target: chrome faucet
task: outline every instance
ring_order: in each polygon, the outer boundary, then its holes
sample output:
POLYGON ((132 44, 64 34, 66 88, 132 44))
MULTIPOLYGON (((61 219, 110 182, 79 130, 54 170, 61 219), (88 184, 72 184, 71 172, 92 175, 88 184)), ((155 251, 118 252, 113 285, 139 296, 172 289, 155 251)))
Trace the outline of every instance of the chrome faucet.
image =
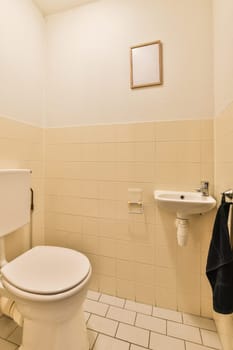
POLYGON ((209 196, 209 182, 207 181, 201 181, 201 185, 200 188, 196 189, 197 192, 201 192, 203 196, 209 196))

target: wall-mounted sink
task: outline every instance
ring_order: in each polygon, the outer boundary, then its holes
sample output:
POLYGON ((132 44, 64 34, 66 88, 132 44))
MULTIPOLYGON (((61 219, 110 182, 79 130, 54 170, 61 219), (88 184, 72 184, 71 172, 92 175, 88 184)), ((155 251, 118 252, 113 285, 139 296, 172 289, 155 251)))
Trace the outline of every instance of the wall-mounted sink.
POLYGON ((160 190, 156 190, 154 193, 154 197, 157 202, 159 207, 170 212, 176 213, 177 240, 180 246, 185 246, 187 243, 188 237, 189 217, 190 215, 201 214, 208 212, 216 206, 216 200, 211 196, 205 196, 199 192, 172 191, 160 190))
POLYGON ((211 196, 203 196, 201 193, 197 192, 173 191, 167 191, 156 190, 154 193, 154 197, 158 202, 159 207, 163 209, 167 210, 171 212, 177 213, 179 217, 187 216, 195 214, 199 214, 207 212, 214 208, 216 204, 216 200, 211 196))

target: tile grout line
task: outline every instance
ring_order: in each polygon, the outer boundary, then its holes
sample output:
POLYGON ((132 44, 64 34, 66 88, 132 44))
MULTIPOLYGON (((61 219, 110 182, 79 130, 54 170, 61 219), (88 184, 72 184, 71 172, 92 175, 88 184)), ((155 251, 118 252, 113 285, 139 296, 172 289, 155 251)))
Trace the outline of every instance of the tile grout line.
MULTIPOLYGON (((116 338, 117 340, 121 340, 122 341, 130 344, 130 346, 131 348, 133 344, 134 345, 138 347, 142 347, 144 349, 148 349, 149 350, 148 346, 147 348, 146 348, 140 344, 138 343, 132 342, 128 342, 124 339, 120 338, 116 338)), ((215 348, 214 350, 216 350, 215 348)))
POLYGON ((90 349, 90 350, 94 350, 95 345, 98 337, 99 335, 99 334, 97 331, 97 335, 95 339, 91 348, 90 349))
POLYGON ((10 340, 6 338, 4 338, 0 336, 0 339, 3 340, 12 345, 14 345, 18 347, 21 346, 19 344, 15 343, 10 340))
POLYGON ((103 305, 107 305, 111 307, 111 306, 114 307, 121 309, 125 309, 123 308, 125 307, 117 305, 109 303, 104 302, 100 300, 96 300, 88 298, 86 299, 88 300, 98 302, 98 303, 103 305))
MULTIPOLYGON (((131 347, 131 345, 141 346, 144 349, 144 348, 147 349, 151 350, 149 349, 151 348, 147 348, 143 347, 141 345, 127 341, 128 340, 123 339, 103 333, 104 332, 98 332, 92 329, 89 329, 95 332, 99 335, 103 335, 114 339, 124 341, 122 342, 129 343, 131 347)), ((186 346, 186 343, 190 343, 194 345, 203 345, 199 343, 195 343, 195 342, 190 340, 186 340, 182 338, 178 338, 173 336, 167 336, 173 339, 177 339, 183 341, 186 346)), ((219 350, 215 347, 207 346, 208 349, 215 350, 219 350)), ((152 332, 160 335, 165 335, 163 334, 152 331, 149 331, 151 334, 152 332)), ((121 323, 123 322, 119 322, 119 324, 121 323)), ((204 347, 206 347, 205 344, 204 347)))
MULTIPOLYGON (((135 319, 133 323, 131 323, 124 321, 114 318, 110 318, 108 315, 108 317, 104 317, 108 320, 118 322, 124 323, 125 325, 136 326, 135 323, 135 319)), ((142 327, 137 327, 140 328, 142 327)))
MULTIPOLYGON (((186 340, 182 338, 178 338, 174 336, 170 335, 167 334, 167 321, 171 321, 170 320, 164 319, 162 319, 166 321, 166 335, 163 334, 155 331, 151 331, 151 330, 136 326, 136 320, 138 313, 137 311, 136 314, 135 321, 133 325, 121 321, 113 320, 114 321, 118 323, 114 338, 116 339, 120 339, 120 340, 131 344, 130 346, 130 348, 132 344, 134 344, 138 346, 138 344, 134 343, 126 342, 128 341, 116 337, 117 332, 120 325, 120 323, 130 326, 142 329, 149 331, 150 337, 152 332, 153 332, 156 334, 157 334, 169 337, 174 339, 178 339, 183 341, 185 345, 185 349, 186 347, 186 343, 188 342, 197 345, 199 344, 200 346, 200 343, 195 342, 192 340, 186 340)), ((101 332, 97 332, 98 334, 102 334, 113 338, 114 337, 107 334, 101 332)), ((201 335, 200 328, 200 327, 191 326, 190 324, 190 326, 194 328, 198 328, 201 335)), ((178 324, 182 324, 183 323, 172 321, 170 322, 174 322, 178 324)), ((217 348, 210 347, 210 349, 216 350, 217 348)), ((107 318, 107 319, 109 318, 101 316, 99 315, 95 315, 100 317, 107 318)), ((201 345, 203 345, 202 335, 201 338, 202 342, 201 345)), ((144 316, 148 316, 150 315, 141 314, 144 316)), ((96 332, 96 330, 92 329, 90 330, 92 330, 96 332)), ((183 313, 181 313, 182 315, 182 319, 183 317, 183 313)), ((217 332, 213 331, 211 332, 215 333, 217 332)), ((127 310, 130 311, 132 310, 127 310)), ((113 319, 108 319, 111 320, 113 319)))
MULTIPOLYGON (((218 350, 220 349, 212 346, 206 345, 205 345, 198 343, 196 343, 190 340, 186 340, 182 339, 185 343, 190 343, 194 345, 198 345, 204 347, 204 350, 205 350, 206 347, 208 350, 218 350)), ((222 347, 221 350, 223 350, 222 347)), ((177 339, 179 338, 174 338, 177 339)))
POLYGON ((108 334, 101 332, 103 331, 98 331, 94 329, 90 328, 87 328, 87 329, 96 333, 99 335, 99 334, 102 335, 113 338, 113 339, 117 338, 113 335, 108 334))
MULTIPOLYGON (((181 321, 179 321, 163 317, 157 316, 155 316, 152 314, 153 315, 143 314, 139 312, 138 312, 139 314, 153 317, 153 318, 162 320, 169 321, 179 324, 183 324, 183 322, 181 321)), ((192 326, 195 327, 200 327, 198 326, 192 326)))
POLYGON ((108 319, 107 315, 111 306, 109 304, 107 309, 106 310, 106 314, 105 312, 104 318, 108 319))
POLYGON ((151 337, 151 333, 153 332, 149 331, 148 342, 148 350, 150 347, 151 337))
MULTIPOLYGON (((107 319, 107 320, 111 321, 128 326, 135 327, 133 328, 138 328, 138 329, 150 332, 157 333, 155 334, 166 336, 166 333, 163 333, 153 330, 132 324, 126 323, 126 322, 113 319, 107 319)), ((102 318, 106 319, 106 317, 94 314, 92 314, 101 318, 102 318)), ((182 338, 178 338, 174 336, 168 336, 177 339, 185 340, 182 338)), ((96 330, 92 328, 89 328, 87 329, 97 332, 99 331, 96 330)), ((110 335, 102 332, 98 332, 101 333, 110 336, 112 335, 110 335)), ((117 330, 119 327, 120 326, 117 326, 117 330)), ((197 344, 199 343, 194 343, 197 344)))
POLYGON ((120 325, 120 322, 117 322, 117 325, 114 337, 115 339, 120 325))
MULTIPOLYGON (((88 319, 88 322, 92 314, 93 315, 101 317, 106 318, 110 320, 110 319, 105 316, 107 315, 98 314, 94 312, 86 311, 86 312, 90 313, 90 315, 88 319)), ((107 310, 108 312, 108 309, 107 310)))
MULTIPOLYGON (((10 333, 7 337, 6 339, 5 337, 5 340, 10 341, 10 342, 12 341, 8 340, 9 338, 15 331, 19 326, 15 325, 15 327, 10 333)), ((16 343, 16 345, 17 345, 17 344, 16 343)))
MULTIPOLYGON (((129 342, 129 341, 119 338, 117 338, 115 334, 115 336, 113 336, 100 332, 96 332, 97 334, 97 336, 93 345, 92 349, 94 350, 94 345, 96 344, 97 338, 101 335, 106 336, 113 339, 122 341, 123 342, 129 344, 130 347, 132 343, 129 342)), ((118 331, 118 328, 117 329, 118 331)))
MULTIPOLYGON (((167 321, 171 321, 163 319, 166 323, 166 332, 164 333, 146 328, 136 325, 136 316, 134 324, 130 324, 123 321, 120 321, 115 319, 111 319, 101 315, 93 313, 91 313, 89 318, 90 320, 91 315, 93 315, 109 320, 109 321, 113 321, 118 323, 117 330, 118 330, 120 323, 124 324, 124 325, 133 327, 141 329, 146 331, 153 332, 157 334, 169 337, 175 339, 179 339, 181 340, 190 342, 194 344, 199 344, 200 346, 200 343, 196 342, 192 340, 187 340, 183 338, 178 337, 173 335, 168 335, 167 332, 167 325, 168 325, 167 321)), ((200 329, 199 327, 189 326, 191 327, 199 330, 199 335, 200 333, 200 329)), ((108 336, 112 336, 111 335, 101 332, 100 333, 108 336)), ((88 329, 98 332, 97 330, 90 328, 88 328, 88 329)), ((150 315, 141 314, 144 316, 148 316, 150 315)), ((182 323, 175 322, 175 323, 180 324, 182 323)), ((203 341, 201 344, 202 345, 203 345, 203 341)), ((217 333, 215 332, 214 332, 212 333, 217 333)), ((138 314, 137 312, 136 314, 138 314)), ((172 320, 171 322, 173 322, 172 320)), ((117 334, 117 331, 116 332, 117 334)), ((202 338, 201 339, 202 341, 202 338)))
POLYGON ((201 329, 200 327, 199 330, 201 340, 201 344, 204 345, 202 334, 201 329))
POLYGON ((126 301, 126 299, 124 297, 123 309, 125 309, 126 301))

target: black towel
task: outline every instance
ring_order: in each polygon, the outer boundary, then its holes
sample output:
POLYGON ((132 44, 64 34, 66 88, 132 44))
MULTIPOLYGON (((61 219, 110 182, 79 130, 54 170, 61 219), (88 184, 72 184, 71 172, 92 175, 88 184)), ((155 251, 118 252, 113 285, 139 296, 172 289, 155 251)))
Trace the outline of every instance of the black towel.
POLYGON ((206 273, 212 288, 213 292, 213 307, 216 312, 224 314, 228 314, 233 313, 233 253, 231 245, 228 227, 228 220, 230 205, 233 203, 228 203, 223 200, 218 210, 215 221, 213 231, 212 239, 210 244, 208 256, 206 269, 206 273))

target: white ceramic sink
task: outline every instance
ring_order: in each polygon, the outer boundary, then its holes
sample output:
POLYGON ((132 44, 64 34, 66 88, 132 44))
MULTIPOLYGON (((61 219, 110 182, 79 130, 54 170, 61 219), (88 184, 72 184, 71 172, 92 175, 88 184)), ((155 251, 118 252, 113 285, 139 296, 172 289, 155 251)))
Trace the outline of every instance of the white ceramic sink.
POLYGON ((176 213, 180 216, 187 216, 195 214, 199 214, 207 212, 214 208, 216 204, 216 200, 211 196, 204 196, 199 192, 195 192, 175 191, 156 190, 154 193, 154 197, 158 204, 160 208, 176 213))

